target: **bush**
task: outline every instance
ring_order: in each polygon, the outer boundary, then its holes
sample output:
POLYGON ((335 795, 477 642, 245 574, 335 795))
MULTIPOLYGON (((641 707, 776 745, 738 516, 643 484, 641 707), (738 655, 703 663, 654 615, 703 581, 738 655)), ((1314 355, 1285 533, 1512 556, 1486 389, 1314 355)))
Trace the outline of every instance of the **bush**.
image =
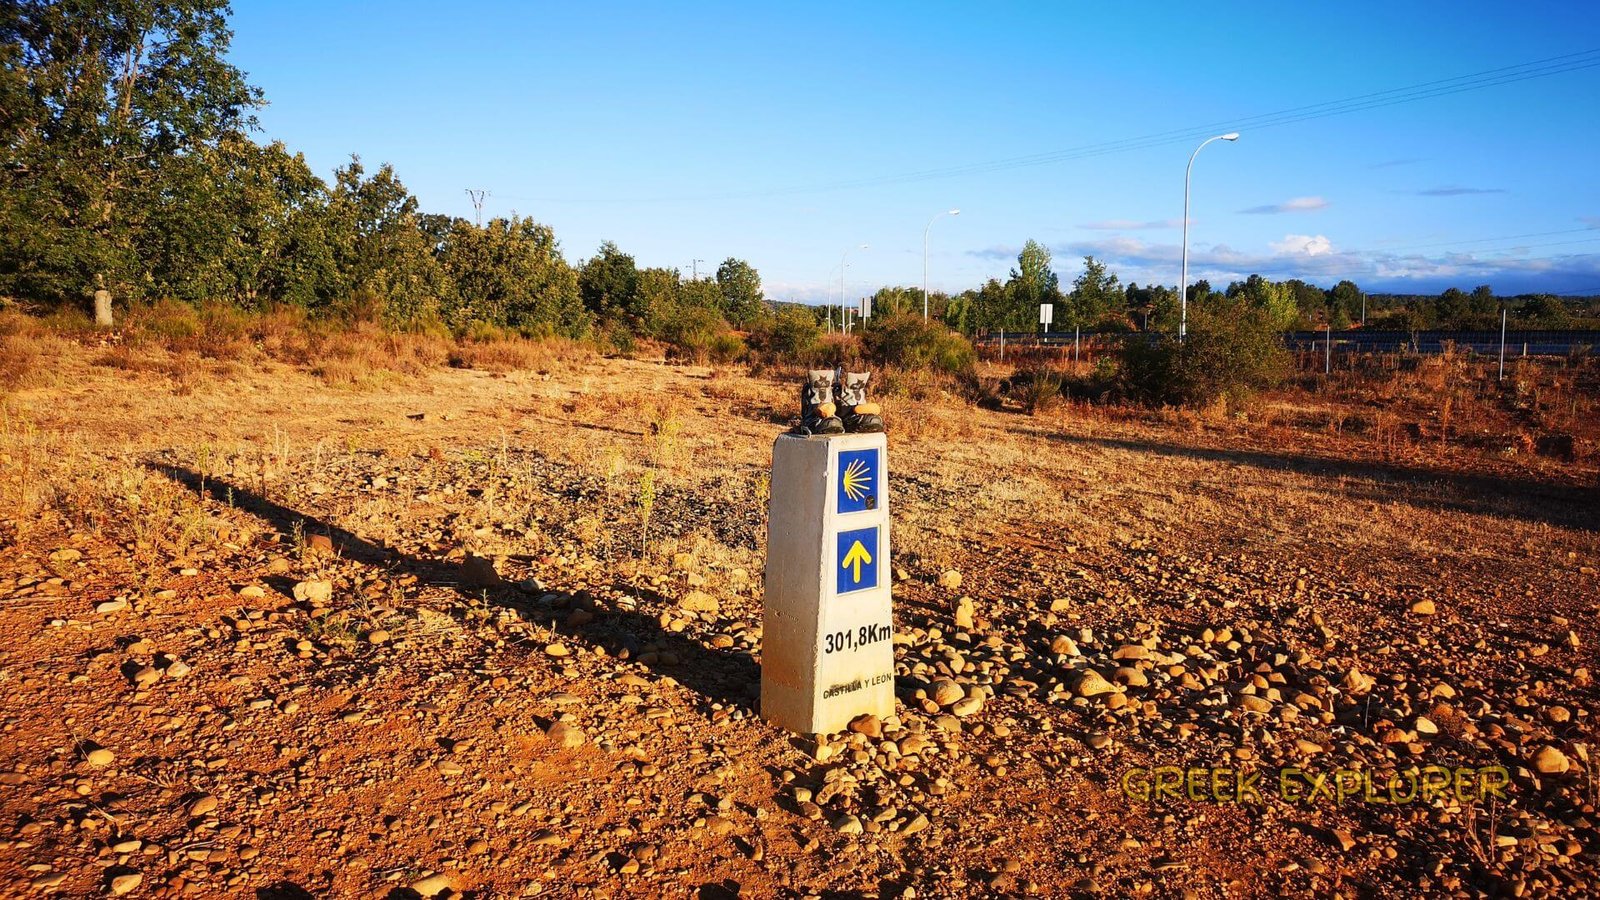
POLYGON ((725 363, 741 357, 745 349, 743 341, 718 313, 703 307, 683 307, 677 316, 663 323, 660 337, 670 345, 672 358, 681 359, 697 363, 725 363))
POLYGON ((1129 396, 1144 403, 1203 407, 1222 399, 1236 405, 1257 392, 1280 384, 1288 372, 1289 357, 1272 322, 1263 312, 1238 303, 1216 310, 1191 309, 1191 326, 1186 340, 1180 343, 1173 335, 1130 335, 1124 346, 1122 365, 1123 388, 1129 396))
POLYGON ((928 368, 952 374, 961 374, 971 370, 975 362, 975 353, 969 341, 939 322, 923 320, 919 315, 906 313, 875 320, 865 333, 863 339, 867 357, 877 365, 907 368, 928 368))
POLYGON ((802 360, 816 347, 822 330, 810 310, 795 306, 784 306, 771 315, 763 318, 753 324, 750 330, 750 343, 753 349, 760 353, 770 362, 802 360))
POLYGON ((1067 380, 1062 372, 1048 367, 1041 367, 1033 369, 1018 369, 1005 384, 1006 392, 1019 403, 1026 412, 1033 415, 1046 411, 1060 399, 1067 380))

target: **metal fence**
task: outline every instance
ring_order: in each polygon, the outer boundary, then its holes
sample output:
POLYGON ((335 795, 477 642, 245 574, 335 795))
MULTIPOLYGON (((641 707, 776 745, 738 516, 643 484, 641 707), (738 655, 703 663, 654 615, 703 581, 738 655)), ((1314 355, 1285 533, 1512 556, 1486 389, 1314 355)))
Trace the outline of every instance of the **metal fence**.
MULTIPOLYGON (((1544 330, 1490 331, 1375 331, 1354 329, 1339 331, 1300 331, 1284 334, 1285 348, 1297 352, 1313 352, 1331 355, 1382 353, 1442 354, 1448 348, 1458 351, 1498 356, 1503 352, 1506 357, 1541 356, 1567 357, 1589 353, 1600 346, 1600 330, 1544 330)), ((1068 332, 992 332, 978 335, 973 341, 983 354, 1028 359, 1053 359, 1091 362, 1109 352, 1116 352, 1130 336, 1155 341, 1159 334, 1068 332)))

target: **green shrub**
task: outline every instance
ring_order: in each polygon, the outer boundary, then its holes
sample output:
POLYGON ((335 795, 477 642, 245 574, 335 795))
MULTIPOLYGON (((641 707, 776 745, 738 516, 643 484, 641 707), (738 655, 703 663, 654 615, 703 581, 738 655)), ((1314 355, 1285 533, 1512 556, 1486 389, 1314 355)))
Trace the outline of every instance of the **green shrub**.
POLYGON ((1222 399, 1237 405, 1258 391, 1278 385, 1286 375, 1290 362, 1276 327, 1266 313, 1243 304, 1230 304, 1210 311, 1191 307, 1189 334, 1181 343, 1172 335, 1130 335, 1124 346, 1122 365, 1123 390, 1135 400, 1154 405, 1205 406, 1222 399))
POLYGON ((774 313, 753 323, 750 329, 750 343, 753 349, 760 353, 769 361, 794 361, 806 358, 815 348, 821 335, 821 329, 812 311, 796 306, 783 306, 774 313))
POLYGON ((975 364, 975 355, 971 342, 938 321, 924 321, 920 315, 905 313, 874 320, 863 336, 866 357, 878 365, 908 368, 927 368, 953 374, 969 372, 975 364))
POLYGON ((724 363, 739 358, 744 352, 744 341, 732 331, 728 323, 716 312, 704 307, 683 307, 677 315, 661 324, 661 339, 670 345, 672 357, 703 364, 707 362, 724 363))
POLYGON ((1031 369, 1018 369, 1009 380, 1009 394, 1031 415, 1046 411, 1061 398, 1066 382, 1063 372, 1047 367, 1031 369))

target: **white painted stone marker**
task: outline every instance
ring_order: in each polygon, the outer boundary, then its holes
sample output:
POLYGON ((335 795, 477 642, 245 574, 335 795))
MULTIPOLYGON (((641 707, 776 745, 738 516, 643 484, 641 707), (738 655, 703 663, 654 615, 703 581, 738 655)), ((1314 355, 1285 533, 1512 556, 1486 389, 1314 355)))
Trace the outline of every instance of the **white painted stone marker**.
POLYGON ((886 435, 879 433, 802 437, 785 433, 774 444, 768 523, 769 528, 763 611, 761 710, 767 720, 800 734, 841 732, 855 716, 871 713, 884 718, 894 713, 894 678, 887 451, 886 435))

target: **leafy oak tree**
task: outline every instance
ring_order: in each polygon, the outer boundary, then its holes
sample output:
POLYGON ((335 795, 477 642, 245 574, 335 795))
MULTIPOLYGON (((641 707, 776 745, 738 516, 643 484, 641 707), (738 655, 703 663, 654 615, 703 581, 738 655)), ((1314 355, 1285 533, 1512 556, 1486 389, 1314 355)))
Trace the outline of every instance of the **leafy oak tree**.
MULTIPOLYGON (((194 169, 208 167, 204 157, 250 128, 261 95, 225 57, 230 40, 226 3, 215 0, 122 0, 113 4, 96 0, 12 0, 0 6, 0 187, 0 291, 59 301, 78 299, 102 284, 124 295, 144 295, 156 286, 148 261, 157 247, 174 248, 169 233, 183 218, 161 207, 214 202, 193 190, 194 169)), ((194 233, 176 240, 204 243, 204 236, 194 233)), ((206 224, 196 220, 188 229, 198 233, 206 224)), ((168 267, 174 271, 186 261, 173 259, 168 267)))

